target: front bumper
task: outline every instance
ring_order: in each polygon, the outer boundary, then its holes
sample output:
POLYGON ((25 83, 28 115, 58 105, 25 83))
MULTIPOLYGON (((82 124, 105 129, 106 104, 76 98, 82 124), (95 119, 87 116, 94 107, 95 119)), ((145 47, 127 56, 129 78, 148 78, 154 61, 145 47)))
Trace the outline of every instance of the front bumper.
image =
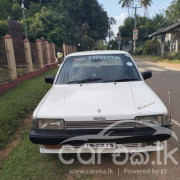
POLYGON ((106 131, 102 130, 94 129, 96 130, 36 130, 32 129, 30 133, 30 139, 34 144, 45 145, 66 145, 81 146, 86 143, 97 143, 110 142, 114 142, 117 144, 139 143, 150 143, 159 141, 161 142, 166 140, 170 138, 171 136, 171 127, 172 126, 168 125, 163 127, 162 126, 156 127, 156 129, 149 127, 140 128, 124 129, 111 129, 106 131))

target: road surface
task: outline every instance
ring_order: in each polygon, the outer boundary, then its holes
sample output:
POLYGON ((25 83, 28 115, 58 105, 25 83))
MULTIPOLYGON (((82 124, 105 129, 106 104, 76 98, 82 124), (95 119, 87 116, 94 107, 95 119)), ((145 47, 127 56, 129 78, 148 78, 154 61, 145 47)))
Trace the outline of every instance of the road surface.
MULTIPOLYGON (((102 155, 102 162, 100 165, 96 162, 98 164, 92 165, 85 165, 83 166, 79 164, 76 170, 80 170, 73 175, 78 176, 82 176, 87 173, 91 172, 93 179, 104 179, 102 180, 111 179, 109 180, 120 179, 126 180, 133 179, 131 180, 137 179, 150 180, 157 179, 180 180, 180 143, 175 140, 176 139, 171 138, 167 144, 167 153, 173 151, 176 153, 171 153, 176 162, 168 158, 166 163, 166 156, 164 151, 160 152, 160 161, 163 164, 158 165, 157 154, 156 152, 149 153, 149 162, 145 165, 132 165, 131 158, 136 159, 130 155, 128 162, 124 165, 115 165, 112 159, 112 155, 108 154, 102 155)), ((162 100, 165 104, 168 109, 168 89, 171 89, 172 93, 172 110, 173 126, 173 130, 176 134, 180 141, 180 70, 178 71, 173 70, 150 63, 139 60, 135 60, 141 72, 142 71, 147 71, 149 70, 153 72, 153 78, 146 81, 147 83, 155 92, 162 100)), ((117 158, 118 161, 121 162, 125 159, 125 155, 122 155, 119 159, 117 158)), ((73 179, 75 177, 71 174, 68 176, 73 179)), ((83 157, 88 159, 87 154, 83 157)))

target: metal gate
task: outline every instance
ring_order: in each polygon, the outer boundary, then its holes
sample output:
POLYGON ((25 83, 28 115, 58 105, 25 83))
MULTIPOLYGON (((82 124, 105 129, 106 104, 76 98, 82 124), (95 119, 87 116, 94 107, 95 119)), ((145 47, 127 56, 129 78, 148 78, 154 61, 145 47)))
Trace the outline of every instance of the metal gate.
POLYGON ((9 67, 8 59, 7 58, 5 45, 4 38, 0 37, 0 83, 2 83, 7 82, 11 80, 11 71, 9 67))
POLYGON ((43 65, 46 65, 47 63, 47 59, 46 50, 45 41, 42 40, 41 43, 42 52, 43 56, 43 65))
POLYGON ((24 43, 22 40, 17 40, 13 39, 13 44, 14 48, 15 58, 17 70, 17 74, 22 74, 27 72, 27 66, 25 54, 24 43))
POLYGON ((50 53, 50 57, 51 63, 55 63, 54 52, 54 48, 52 44, 49 44, 50 53))
POLYGON ((39 69, 40 69, 40 63, 38 58, 38 54, 37 50, 36 43, 30 43, 31 51, 32 60, 33 68, 34 70, 39 69))

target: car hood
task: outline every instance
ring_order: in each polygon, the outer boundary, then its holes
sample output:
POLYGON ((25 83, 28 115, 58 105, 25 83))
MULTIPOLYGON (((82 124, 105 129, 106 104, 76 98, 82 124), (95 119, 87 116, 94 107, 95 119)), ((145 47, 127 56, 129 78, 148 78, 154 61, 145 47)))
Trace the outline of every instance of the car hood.
POLYGON ((83 120, 92 121, 94 117, 104 117, 108 120, 133 119, 137 116, 142 115, 161 114, 166 113, 167 110, 162 102, 146 84, 144 81, 138 81, 140 82, 109 83, 87 84, 58 85, 54 85, 38 106, 34 114, 35 118, 60 118, 66 121, 79 121, 83 120))

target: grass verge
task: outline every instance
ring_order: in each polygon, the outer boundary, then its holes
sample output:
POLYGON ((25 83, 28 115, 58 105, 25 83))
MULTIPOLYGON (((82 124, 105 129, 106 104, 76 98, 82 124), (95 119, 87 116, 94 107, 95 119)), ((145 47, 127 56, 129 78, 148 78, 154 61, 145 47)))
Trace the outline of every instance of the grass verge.
POLYGON ((0 96, 0 150, 5 145, 8 140, 8 139, 13 132, 14 132, 18 125, 20 125, 27 114, 33 111, 36 106, 49 89, 50 89, 51 85, 45 83, 43 78, 47 75, 55 75, 57 71, 57 68, 46 72, 40 76, 37 77, 30 80, 28 80, 19 84, 16 88, 14 88, 7 92, 1 95, 0 96))
POLYGON ((30 128, 27 128, 21 137, 21 140, 17 147, 11 151, 10 155, 4 160, 0 163, 0 179, 10 179, 8 180, 15 179, 24 179, 28 180, 33 179, 66 179, 65 176, 67 169, 68 166, 63 165, 58 159, 58 156, 56 155, 40 154, 40 153, 37 146, 31 143, 28 137, 30 128))
POLYGON ((144 61, 155 62, 163 62, 167 63, 180 64, 180 60, 176 59, 178 60, 166 59, 165 58, 158 56, 153 56, 143 55, 137 56, 139 55, 134 55, 133 58, 137 59, 135 58, 146 60, 144 61))
MULTIPOLYGON (((41 154, 39 151, 39 146, 32 144, 29 139, 29 133, 32 126, 28 124, 23 127, 22 131, 20 134, 20 140, 15 147, 6 158, 0 161, 0 179, 7 179, 12 180, 16 179, 21 180, 29 180, 33 179, 44 180, 55 179, 53 180, 66 179, 76 179, 80 180, 89 179, 93 179, 91 175, 71 175, 68 171, 82 166, 77 159, 76 155, 70 154, 65 155, 65 160, 75 159, 74 165, 66 165, 61 162, 60 161, 57 154, 54 155, 50 154, 41 154)), ((20 126, 24 120, 25 116, 32 112, 41 99, 49 89, 52 86, 44 83, 44 77, 47 75, 52 75, 56 73, 57 69, 55 69, 47 72, 40 76, 30 80, 25 81, 20 84, 15 88, 5 93, 0 96, 0 146, 3 148, 11 134, 15 131, 19 124, 20 126)))
POLYGON ((69 160, 74 159, 74 163, 71 165, 66 165, 61 162, 57 154, 41 154, 39 151, 39 146, 32 144, 29 139, 29 135, 30 127, 26 127, 23 132, 21 136, 21 140, 17 146, 17 147, 13 149, 7 158, 1 161, 0 162, 0 179, 4 180, 8 179, 9 180, 17 180, 15 179, 22 180, 30 180, 34 179, 43 180, 50 180, 48 179, 59 180, 69 179, 76 180, 83 180, 88 179, 92 180, 93 179, 93 175, 73 174, 70 173, 70 170, 73 170, 77 168, 83 168, 83 165, 77 160, 77 156, 74 154, 69 154, 63 155, 64 160, 69 160))

